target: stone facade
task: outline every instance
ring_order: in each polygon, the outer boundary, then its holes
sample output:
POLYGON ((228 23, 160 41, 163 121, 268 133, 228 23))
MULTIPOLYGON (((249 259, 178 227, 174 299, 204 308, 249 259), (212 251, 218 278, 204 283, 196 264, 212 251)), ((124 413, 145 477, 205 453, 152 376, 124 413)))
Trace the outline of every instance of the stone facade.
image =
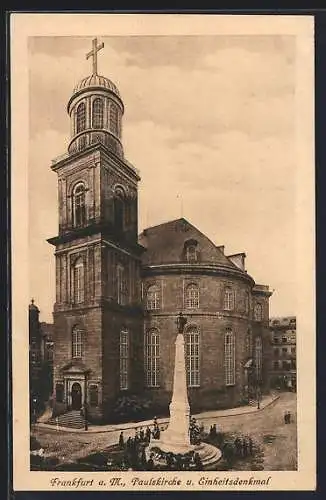
POLYGON ((177 314, 182 310, 188 319, 187 328, 196 328, 196 346, 188 347, 189 377, 196 381, 189 382, 190 402, 193 410, 233 406, 248 400, 255 392, 268 390, 265 359, 269 354, 268 301, 271 294, 266 286, 256 285, 245 269, 245 254, 224 255, 224 247, 217 246, 184 218, 147 229, 138 237, 138 172, 124 157, 121 141, 123 105, 119 92, 110 80, 96 74, 82 80, 77 86, 68 104, 68 111, 71 121, 71 139, 67 154, 53 161, 51 168, 58 176, 59 234, 47 241, 55 247, 56 273, 56 301, 54 307, 54 378, 55 412, 84 407, 92 419, 108 418, 119 396, 139 394, 152 400, 156 408, 166 411, 171 397, 177 314), (195 286, 199 294, 197 306, 190 306, 185 295, 189 286, 195 286), (148 344, 148 332, 159 332, 152 340, 158 344, 148 344), (159 294, 159 304, 149 305, 155 294, 159 294), (255 318, 257 304, 260 308, 259 318, 255 318), (255 350, 256 337, 262 345, 255 350), (116 106, 117 115, 112 114, 111 106, 116 106), (197 352, 189 355, 192 348, 197 352))
MULTIPOLYGON (((205 409, 234 406, 247 400, 254 387, 254 382, 249 384, 248 379, 250 368, 245 368, 246 363, 253 361, 255 356, 255 337, 261 337, 263 359, 268 359, 270 355, 270 339, 268 326, 270 293, 267 287, 258 287, 242 267, 237 267, 211 242, 183 218, 172 222, 148 229, 141 235, 140 240, 148 250, 149 255, 144 254, 143 277, 143 305, 145 313, 144 334, 152 329, 156 329, 160 336, 160 348, 159 387, 145 389, 162 405, 167 405, 171 396, 174 355, 174 343, 176 332, 175 319, 180 310, 187 318, 187 328, 196 328, 199 333, 199 355, 200 379, 198 387, 189 387, 189 396, 192 409, 205 409), (235 334, 235 379, 233 384, 225 385, 225 333, 230 330, 235 334), (198 255, 195 262, 187 263, 184 252, 184 246, 189 240, 196 243, 198 255), (147 295, 152 286, 157 287, 159 299, 155 309, 148 309, 147 295), (187 288, 193 285, 198 288, 198 304, 187 304, 187 288), (226 311, 224 302, 226 289, 230 289, 234 295, 234 306, 226 311), (262 315, 259 321, 255 320, 254 313, 256 304, 262 305, 262 315), (161 256, 156 251, 156 245, 160 245, 160 239, 165 240, 161 256), (173 233, 171 240, 164 235, 173 233)), ((263 363, 262 371, 261 390, 268 391, 268 381, 267 364, 263 363)))

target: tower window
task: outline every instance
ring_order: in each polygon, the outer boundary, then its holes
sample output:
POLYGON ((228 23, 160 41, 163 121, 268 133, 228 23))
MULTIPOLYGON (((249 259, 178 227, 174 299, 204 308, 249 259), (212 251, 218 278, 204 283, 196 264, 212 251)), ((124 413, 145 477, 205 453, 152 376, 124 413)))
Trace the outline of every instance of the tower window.
POLYGON ((148 288, 147 293, 147 308, 148 310, 152 310, 159 309, 160 307, 161 298, 160 293, 160 287, 157 285, 152 285, 148 288))
POLYGON ((124 226, 124 194, 121 188, 117 189, 116 188, 114 199, 114 210, 115 226, 116 230, 121 231, 123 230, 124 226))
POLYGON ((199 289, 197 285, 195 284, 191 284, 187 286, 185 296, 185 304, 186 308, 192 309, 196 309, 199 308, 199 289))
POLYGON ((126 330, 122 330, 120 333, 120 390, 127 390, 129 386, 129 332, 126 330))
POLYGON ((254 317, 255 321, 262 321, 263 312, 262 305, 259 303, 258 302, 255 306, 254 313, 254 317))
POLYGON ((227 329, 224 340, 224 357, 225 379, 225 383, 228 387, 235 384, 235 350, 234 335, 231 329, 227 329))
POLYGON ((83 260, 80 257, 75 263, 72 270, 72 285, 73 299, 74 303, 78 304, 84 302, 85 291, 84 266, 83 260))
POLYGON ((258 335, 255 339, 255 363, 257 382, 261 381, 262 377, 262 338, 258 335))
POLYGON ((81 227, 85 225, 86 221, 86 214, 85 191, 85 187, 82 183, 78 183, 75 187, 73 191, 73 223, 75 227, 81 227))
POLYGON ((146 383, 147 387, 159 387, 159 373, 160 351, 160 338, 159 333, 157 329, 151 329, 146 333, 145 338, 145 365, 146 383))
POLYGON ((185 351, 186 363, 187 379, 187 383, 189 387, 200 387, 200 343, 199 334, 198 330, 196 326, 192 326, 187 329, 185 336, 185 351))
POLYGON ((103 100, 99 98, 95 98, 92 104, 92 127, 95 128, 103 128, 103 100))
POLYGON ((122 305, 126 305, 127 301, 128 289, 127 290, 126 272, 124 266, 120 264, 118 264, 117 269, 117 300, 118 304, 122 305))
POLYGON ((81 132, 81 131, 85 130, 86 126, 86 108, 85 103, 80 103, 77 108, 76 128, 77 133, 81 132))
POLYGON ((118 135, 118 109, 116 105, 115 104, 111 102, 110 105, 110 130, 113 134, 118 135))
POLYGON ((225 289, 224 296, 224 310, 228 310, 230 311, 234 309, 234 301, 235 303, 234 297, 234 293, 232 289, 228 287, 225 289))
POLYGON ((80 328, 76 327, 74 327, 72 333, 72 358, 81 358, 83 355, 83 332, 80 328))

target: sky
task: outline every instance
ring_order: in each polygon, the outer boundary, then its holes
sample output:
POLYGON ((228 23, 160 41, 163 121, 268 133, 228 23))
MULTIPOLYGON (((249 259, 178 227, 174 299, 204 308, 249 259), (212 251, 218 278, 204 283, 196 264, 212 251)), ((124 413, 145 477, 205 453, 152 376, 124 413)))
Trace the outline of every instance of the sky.
MULTIPOLYGON (((218 245, 225 245, 226 255, 245 251, 247 272, 260 284, 268 284, 274 292, 270 300, 271 316, 296 315, 296 286, 294 269, 296 232, 295 96, 296 82, 295 38, 290 35, 201 36, 134 36, 98 37, 105 46, 98 54, 98 72, 112 80, 119 88, 125 107, 123 122, 123 144, 126 158, 140 171, 139 198, 139 233, 144 228, 183 216, 218 245)), ((40 321, 51 321, 55 292, 55 273, 54 248, 45 241, 58 233, 57 176, 50 168, 52 159, 66 152, 70 136, 70 122, 66 110, 67 103, 77 82, 91 73, 91 61, 86 59, 86 53, 91 50, 91 37, 46 37, 29 38, 29 227, 30 295, 41 310, 40 321)))

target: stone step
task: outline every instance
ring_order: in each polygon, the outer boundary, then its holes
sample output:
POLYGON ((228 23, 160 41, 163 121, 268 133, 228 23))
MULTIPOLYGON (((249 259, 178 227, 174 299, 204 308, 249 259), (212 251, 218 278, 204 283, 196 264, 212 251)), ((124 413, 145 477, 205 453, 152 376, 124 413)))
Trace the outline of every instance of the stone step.
POLYGON ((80 429, 84 427, 85 423, 85 421, 83 417, 78 410, 75 410, 62 414, 57 417, 52 417, 46 422, 52 425, 58 425, 62 427, 69 427, 77 429, 80 429))

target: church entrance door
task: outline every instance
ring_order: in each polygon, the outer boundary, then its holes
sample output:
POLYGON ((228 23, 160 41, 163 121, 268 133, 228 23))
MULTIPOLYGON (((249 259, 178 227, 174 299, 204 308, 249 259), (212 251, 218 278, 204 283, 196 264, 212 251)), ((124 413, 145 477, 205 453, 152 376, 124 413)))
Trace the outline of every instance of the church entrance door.
POLYGON ((77 382, 75 382, 72 386, 71 392, 71 396, 72 404, 71 406, 73 410, 79 410, 81 407, 82 400, 82 396, 81 385, 77 382))

